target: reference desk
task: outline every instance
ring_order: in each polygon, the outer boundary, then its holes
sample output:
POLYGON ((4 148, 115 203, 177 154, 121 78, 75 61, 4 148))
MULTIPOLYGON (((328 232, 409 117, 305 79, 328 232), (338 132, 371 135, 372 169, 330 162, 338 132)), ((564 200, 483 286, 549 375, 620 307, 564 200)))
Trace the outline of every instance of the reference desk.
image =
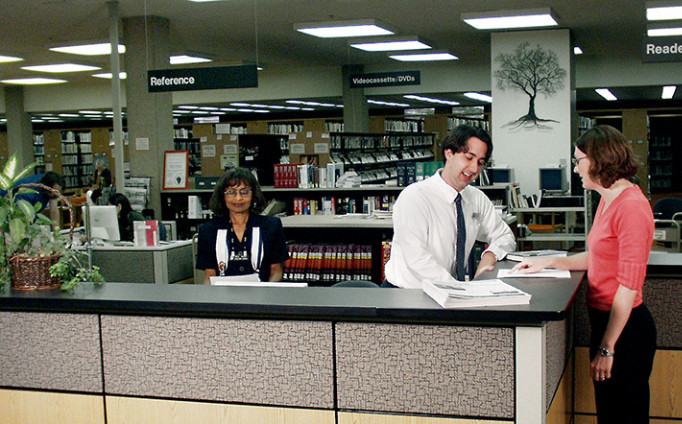
POLYGON ((539 424, 548 422, 548 414, 563 414, 570 410, 570 378, 564 378, 570 365, 572 317, 572 301, 585 273, 575 272, 570 279, 509 279, 504 281, 532 294, 531 304, 477 309, 442 309, 420 290, 369 288, 270 288, 110 283, 98 287, 85 284, 74 291, 14 292, 5 287, 0 293, 0 405, 6 423, 30 422, 35 414, 45 414, 51 423, 229 422, 364 423, 395 422, 429 422, 437 417, 443 423, 506 423, 539 424))

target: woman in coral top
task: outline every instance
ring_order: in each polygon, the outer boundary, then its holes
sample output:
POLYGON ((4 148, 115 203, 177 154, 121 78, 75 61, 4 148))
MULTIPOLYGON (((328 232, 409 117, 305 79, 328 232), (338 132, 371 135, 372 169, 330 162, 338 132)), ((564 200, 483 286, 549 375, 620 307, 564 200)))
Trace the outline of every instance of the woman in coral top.
POLYGON ((596 191, 602 196, 587 242, 588 251, 562 258, 543 258, 524 260, 513 269, 523 273, 536 272, 545 268, 572 270, 587 270, 588 279, 587 304, 591 327, 590 352, 590 375, 594 382, 598 423, 649 423, 649 382, 656 346, 656 329, 651 315, 643 302, 642 289, 654 232, 653 216, 650 205, 638 186, 628 180, 635 175, 637 167, 631 147, 624 135, 611 126, 599 125, 589 130, 576 141, 573 160, 574 170, 581 177, 583 188, 596 191))

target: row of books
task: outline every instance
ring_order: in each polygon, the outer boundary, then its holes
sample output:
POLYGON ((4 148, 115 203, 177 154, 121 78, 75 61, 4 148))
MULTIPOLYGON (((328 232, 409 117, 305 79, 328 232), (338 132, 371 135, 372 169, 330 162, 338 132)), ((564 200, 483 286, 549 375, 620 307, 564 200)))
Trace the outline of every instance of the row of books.
POLYGON ((274 188, 300 188, 335 187, 338 180, 344 173, 344 167, 342 163, 330 163, 323 167, 319 167, 313 164, 274 164, 274 188))
POLYGON ((398 186, 406 186, 414 182, 422 180, 431 176, 439 169, 443 166, 443 162, 403 162, 397 164, 397 182, 398 186))
POLYGON ((363 196, 361 204, 356 198, 350 197, 324 196, 318 199, 314 199, 303 197, 295 197, 293 200, 293 215, 314 215, 318 214, 327 215, 341 215, 349 213, 363 213, 367 214, 376 211, 391 211, 398 196, 392 195, 376 195, 374 196, 363 196))
POLYGON ((540 191, 538 195, 526 195, 520 193, 520 188, 518 185, 514 185, 514 186, 510 188, 508 201, 511 208, 539 208, 542 200, 542 191, 540 191))
POLYGON ((386 135, 360 135, 338 134, 331 134, 330 141, 330 147, 333 149, 374 149, 399 148, 425 146, 432 146, 434 138, 433 134, 407 135, 400 135, 396 134, 386 135))
POLYGON ((290 258, 284 265, 284 281, 331 282, 335 282, 352 279, 371 281, 372 255, 371 245, 343 244, 323 244, 293 243, 288 246, 290 258))

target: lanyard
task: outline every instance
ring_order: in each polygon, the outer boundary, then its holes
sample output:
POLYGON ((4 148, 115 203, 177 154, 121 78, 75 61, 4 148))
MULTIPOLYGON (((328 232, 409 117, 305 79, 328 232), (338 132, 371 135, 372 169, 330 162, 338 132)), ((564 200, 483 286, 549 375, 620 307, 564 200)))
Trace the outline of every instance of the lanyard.
MULTIPOLYGON (((217 233, 216 242, 216 259, 217 259, 219 275, 224 276, 228 266, 229 260, 229 253, 231 249, 230 236, 228 229, 219 229, 217 233)), ((263 247, 259 227, 252 227, 251 245, 249 255, 252 266, 256 273, 258 273, 263 257, 263 247)))

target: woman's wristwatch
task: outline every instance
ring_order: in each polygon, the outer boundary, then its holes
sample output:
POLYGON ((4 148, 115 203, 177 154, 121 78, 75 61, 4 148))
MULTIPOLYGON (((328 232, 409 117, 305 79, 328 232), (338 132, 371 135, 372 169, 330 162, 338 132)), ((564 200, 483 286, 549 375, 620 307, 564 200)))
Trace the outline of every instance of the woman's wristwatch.
POLYGON ((613 357, 614 355, 614 353, 601 346, 598 349, 598 354, 604 357, 613 357))

